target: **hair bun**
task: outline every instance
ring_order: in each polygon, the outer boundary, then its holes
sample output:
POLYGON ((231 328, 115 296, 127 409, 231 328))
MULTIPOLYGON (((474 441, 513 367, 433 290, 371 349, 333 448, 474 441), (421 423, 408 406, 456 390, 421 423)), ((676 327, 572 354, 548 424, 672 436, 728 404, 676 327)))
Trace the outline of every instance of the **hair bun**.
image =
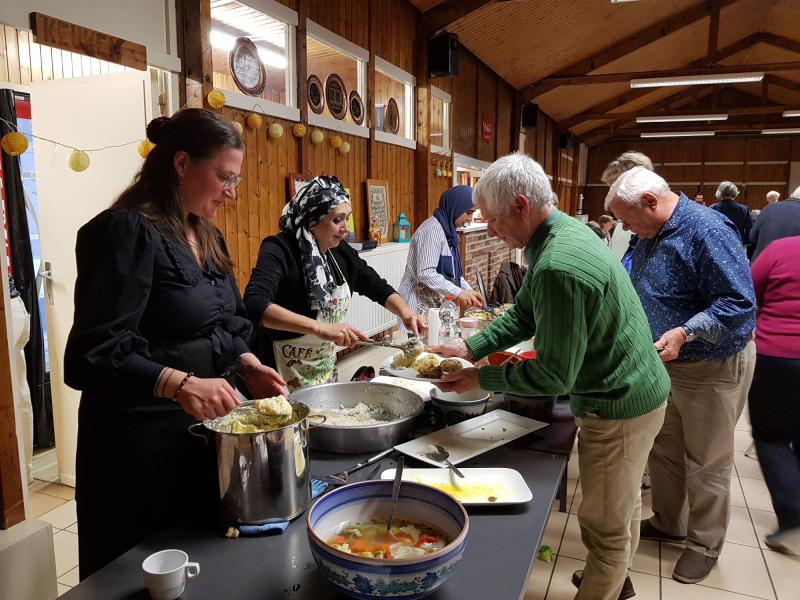
POLYGON ((158 144, 163 137, 166 128, 170 120, 171 117, 161 116, 149 121, 151 122, 147 125, 146 132, 147 137, 153 144, 158 144))

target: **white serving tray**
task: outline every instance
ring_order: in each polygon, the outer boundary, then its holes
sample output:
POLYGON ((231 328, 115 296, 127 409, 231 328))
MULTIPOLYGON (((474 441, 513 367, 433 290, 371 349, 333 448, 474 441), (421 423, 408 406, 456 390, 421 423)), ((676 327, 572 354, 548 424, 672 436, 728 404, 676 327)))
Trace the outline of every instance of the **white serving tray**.
POLYGON ((431 399, 431 392, 436 386, 429 382, 413 380, 385 375, 380 375, 373 378, 371 381, 377 383, 383 383, 405 388, 417 394, 426 402, 431 399))
MULTIPOLYGON (((428 468, 406 468, 403 472, 402 480, 430 485, 454 497, 465 505, 484 506, 506 505, 528 503, 532 498, 532 492, 519 472, 508 468, 470 468, 458 469, 464 474, 464 478, 457 477, 449 468, 432 469, 428 468)), ((381 479, 395 479, 395 469, 387 469, 381 475, 381 479)))
MULTIPOLYGON (((419 381, 428 382, 441 381, 441 378, 429 378, 421 377, 415 369, 409 368, 395 368, 391 366, 395 356, 393 355, 386 358, 383 363, 382 368, 387 374, 396 377, 419 381)), ((432 354, 441 361, 447 358, 453 358, 461 363, 463 368, 467 368, 474 367, 474 364, 462 358, 454 357, 446 357, 436 354, 432 354)), ((419 357, 423 357, 433 353, 422 352, 419 357)))
POLYGON ((396 446, 395 449, 409 456, 438 467, 447 466, 426 456, 431 445, 438 444, 444 447, 450 454, 449 459, 453 464, 457 464, 549 425, 548 424, 512 413, 501 409, 497 409, 486 414, 475 417, 396 446))

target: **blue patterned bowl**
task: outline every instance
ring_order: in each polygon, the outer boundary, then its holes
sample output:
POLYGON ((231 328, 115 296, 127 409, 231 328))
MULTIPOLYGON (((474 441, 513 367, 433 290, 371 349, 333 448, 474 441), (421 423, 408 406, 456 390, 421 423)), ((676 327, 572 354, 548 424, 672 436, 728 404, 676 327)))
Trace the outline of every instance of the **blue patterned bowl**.
POLYGON ((465 547, 469 525, 468 515, 460 503, 447 494, 427 485, 404 481, 401 487, 396 513, 400 517, 412 520, 418 519, 440 528, 452 541, 439 552, 419 557, 391 560, 365 558, 333 549, 325 543, 343 522, 354 522, 389 513, 393 480, 371 480, 346 485, 321 497, 307 513, 307 532, 312 554, 318 567, 334 585, 351 597, 366 600, 382 598, 395 598, 407 600, 422 598, 432 593, 447 580, 461 559, 465 547))

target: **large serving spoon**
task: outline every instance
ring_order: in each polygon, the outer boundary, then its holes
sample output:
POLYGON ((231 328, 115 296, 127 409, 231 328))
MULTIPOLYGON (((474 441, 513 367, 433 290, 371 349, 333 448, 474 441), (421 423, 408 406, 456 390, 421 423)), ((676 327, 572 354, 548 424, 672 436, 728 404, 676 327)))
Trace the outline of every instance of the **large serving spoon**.
POLYGON ((391 527, 396 509, 401 484, 404 465, 404 458, 402 455, 398 461, 392 491, 391 509, 388 517, 386 530, 385 534, 393 540, 393 542, 397 542, 398 540, 396 536, 391 531, 391 527))

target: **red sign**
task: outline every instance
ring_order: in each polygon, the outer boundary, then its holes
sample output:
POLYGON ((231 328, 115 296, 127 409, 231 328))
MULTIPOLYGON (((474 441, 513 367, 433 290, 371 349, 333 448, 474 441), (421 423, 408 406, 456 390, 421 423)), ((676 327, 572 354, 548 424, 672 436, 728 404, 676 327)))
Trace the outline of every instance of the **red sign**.
POLYGON ((492 126, 491 117, 487 114, 484 113, 482 117, 482 139, 484 143, 489 143, 491 139, 492 133, 492 126))

